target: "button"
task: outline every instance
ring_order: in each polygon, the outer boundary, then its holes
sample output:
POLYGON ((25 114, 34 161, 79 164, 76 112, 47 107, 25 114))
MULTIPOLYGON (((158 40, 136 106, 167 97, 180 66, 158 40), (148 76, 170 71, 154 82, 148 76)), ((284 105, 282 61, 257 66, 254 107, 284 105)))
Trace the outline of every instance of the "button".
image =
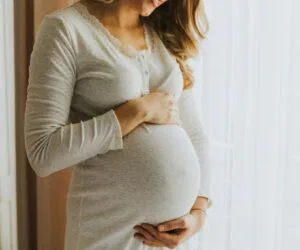
POLYGON ((146 76, 149 74, 149 73, 146 69, 144 72, 146 76))

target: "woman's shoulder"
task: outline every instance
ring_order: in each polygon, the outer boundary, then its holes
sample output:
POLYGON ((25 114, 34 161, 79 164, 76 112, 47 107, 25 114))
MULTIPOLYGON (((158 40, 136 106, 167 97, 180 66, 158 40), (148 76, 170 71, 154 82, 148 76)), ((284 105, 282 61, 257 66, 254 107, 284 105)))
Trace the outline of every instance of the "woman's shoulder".
POLYGON ((63 8, 59 9, 47 14, 44 16, 40 26, 45 26, 46 24, 49 28, 51 27, 55 27, 56 32, 57 31, 61 29, 65 29, 66 30, 70 33, 72 33, 77 30, 76 27, 78 27, 80 23, 84 22, 83 21, 82 17, 79 12, 78 9, 78 1, 77 3, 73 3, 63 8))
POLYGON ((65 21, 70 21, 78 18, 79 17, 77 11, 78 1, 77 3, 73 3, 66 6, 64 8, 58 9, 45 15, 44 18, 61 19, 65 21))
POLYGON ((65 16, 70 15, 70 6, 68 6, 62 9, 58 9, 51 12, 47 13, 42 17, 40 25, 44 23, 45 21, 47 22, 51 22, 52 20, 65 19, 64 15, 65 16))
POLYGON ((36 33, 36 37, 41 36, 52 38, 57 38, 62 37, 68 40, 69 43, 73 44, 77 44, 78 40, 80 40, 80 37, 84 37, 88 34, 89 30, 87 25, 85 25, 85 20, 81 14, 78 8, 78 2, 69 5, 61 9, 59 9, 45 15, 42 20, 38 28, 36 33))

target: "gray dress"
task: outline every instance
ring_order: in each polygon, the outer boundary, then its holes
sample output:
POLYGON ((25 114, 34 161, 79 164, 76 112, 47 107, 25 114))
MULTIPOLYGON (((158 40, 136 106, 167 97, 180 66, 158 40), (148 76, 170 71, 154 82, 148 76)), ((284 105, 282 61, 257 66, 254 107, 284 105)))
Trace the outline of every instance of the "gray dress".
MULTIPOLYGON (((89 249, 110 250, 167 249, 146 246, 132 236, 136 232, 132 227, 143 222, 156 224, 177 218, 189 212, 198 195, 208 197, 211 207, 210 190, 210 171, 208 157, 208 139, 202 128, 196 108, 191 89, 183 91, 183 78, 176 60, 167 50, 153 29, 145 25, 145 33, 148 49, 137 51, 133 47, 124 45, 117 39, 79 2, 45 16, 39 28, 30 61, 28 94, 25 113, 25 143, 28 160, 38 176, 46 176, 72 166, 73 170, 67 198, 67 221, 65 239, 65 250, 76 250, 89 249), (154 90, 174 93, 177 99, 182 126, 171 124, 156 124, 142 123, 123 138, 120 125, 113 109, 129 100, 146 94, 154 90)), ((197 234, 180 245, 177 250, 199 249, 197 245, 199 240, 197 234)))

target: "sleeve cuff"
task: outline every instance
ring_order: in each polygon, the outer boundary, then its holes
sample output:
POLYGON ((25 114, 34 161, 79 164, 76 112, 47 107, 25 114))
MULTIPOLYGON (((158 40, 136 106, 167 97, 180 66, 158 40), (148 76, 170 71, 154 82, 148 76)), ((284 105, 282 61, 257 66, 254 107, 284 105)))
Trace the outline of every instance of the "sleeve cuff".
POLYGON ((113 127, 113 135, 114 135, 110 145, 110 149, 112 150, 123 149, 123 137, 120 123, 116 115, 114 110, 112 108, 109 112, 113 127))
POLYGON ((206 197, 208 199, 207 208, 208 209, 212 206, 213 202, 211 198, 206 194, 204 194, 200 192, 198 194, 199 198, 201 196, 202 197, 206 197))

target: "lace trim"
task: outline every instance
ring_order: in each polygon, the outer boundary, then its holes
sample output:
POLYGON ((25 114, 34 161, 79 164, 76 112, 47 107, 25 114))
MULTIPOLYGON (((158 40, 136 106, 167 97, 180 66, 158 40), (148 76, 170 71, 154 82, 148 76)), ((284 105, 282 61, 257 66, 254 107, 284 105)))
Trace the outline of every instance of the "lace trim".
POLYGON ((146 49, 138 50, 131 45, 129 44, 122 43, 119 39, 112 35, 108 29, 97 19, 94 15, 90 14, 86 6, 80 2, 78 2, 73 5, 80 14, 88 20, 88 21, 105 34, 106 38, 120 51, 128 56, 132 57, 136 56, 140 54, 150 54, 154 52, 154 40, 152 36, 150 40, 150 34, 149 36, 150 31, 147 25, 143 23, 145 41, 147 46, 147 48, 146 49))

